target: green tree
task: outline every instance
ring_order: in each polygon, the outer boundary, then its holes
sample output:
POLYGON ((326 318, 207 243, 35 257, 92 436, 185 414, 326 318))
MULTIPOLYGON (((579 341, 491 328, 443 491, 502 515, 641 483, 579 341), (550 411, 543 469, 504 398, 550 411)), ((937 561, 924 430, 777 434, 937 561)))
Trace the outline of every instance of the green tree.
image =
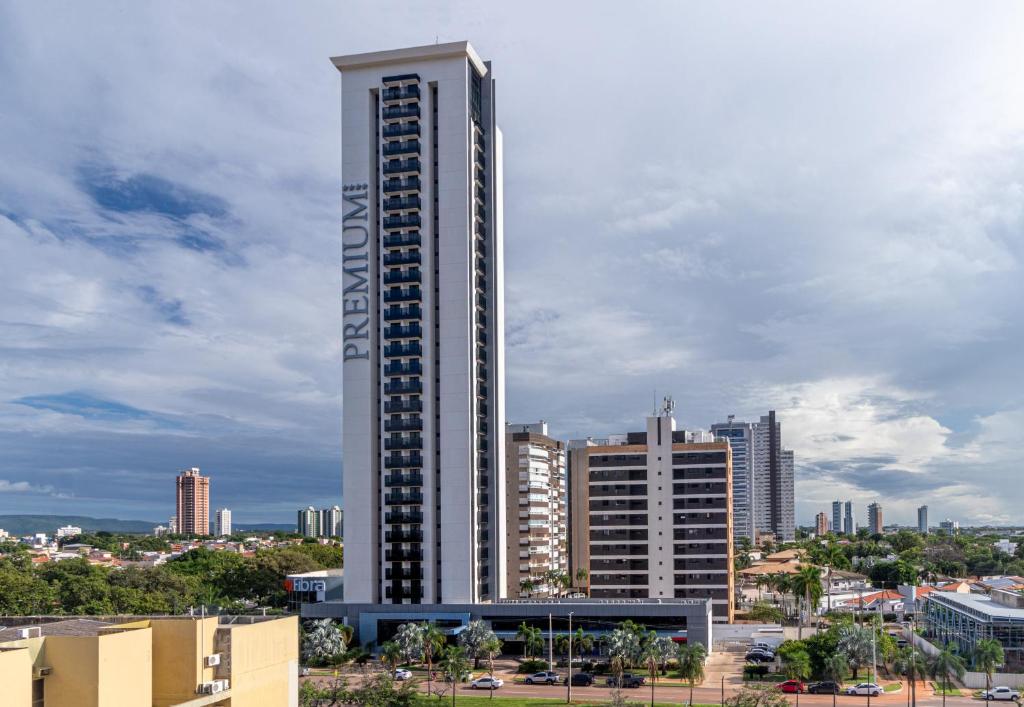
POLYGON ((47 582, 35 575, 30 565, 20 570, 13 562, 0 560, 0 614, 9 615, 27 615, 53 613, 54 608, 58 601, 57 594, 47 582))
POLYGON ((419 660, 422 655, 423 641, 422 632, 423 634, 422 624, 410 622, 399 625, 393 640, 400 647, 402 662, 411 663, 419 660))
POLYGON ((467 656, 474 660, 474 668, 478 668, 480 659, 486 655, 484 646, 497 637, 485 622, 480 620, 470 622, 460 633, 458 637, 458 645, 462 646, 467 656))
POLYGON ((427 674, 428 684, 427 695, 432 694, 433 667, 433 660, 435 656, 439 655, 446 645, 446 640, 444 634, 437 628, 436 624, 424 622, 421 625, 422 649, 422 654, 427 667, 427 674))
POLYGON ((352 691, 350 696, 344 704, 357 704, 363 707, 411 707, 417 703, 417 694, 414 681, 395 682, 392 674, 378 674, 363 682, 361 686, 352 691))
POLYGON ((346 646, 342 633, 335 622, 328 618, 311 621, 302 637, 302 657, 308 663, 320 666, 333 657, 344 653, 346 646))
POLYGON ((840 631, 837 649, 845 656, 847 663, 851 669, 853 678, 857 679, 860 668, 870 663, 872 656, 872 629, 856 626, 845 626, 840 631))
MULTIPOLYGON (((823 592, 821 581, 821 570, 815 566, 808 564, 802 566, 797 574, 793 575, 791 581, 791 590, 795 596, 802 597, 809 624, 811 617, 816 610, 823 592)), ((802 638, 803 621, 798 616, 798 638, 802 638)))
POLYGON ((986 691, 991 690, 992 677, 997 668, 1005 662, 1004 650, 1000 642, 995 639, 979 639, 976 644, 973 657, 975 667, 986 674, 986 691))
POLYGON ((941 676, 943 707, 945 707, 946 695, 949 689, 951 675, 961 679, 966 671, 966 667, 963 659, 958 653, 954 644, 948 642, 938 653, 932 657, 929 663, 929 672, 933 678, 938 680, 941 676))
POLYGON ((732 696, 725 700, 726 707, 791 707, 785 695, 775 687, 745 686, 732 696))
POLYGON ((107 578, 109 570, 103 567, 91 565, 85 559, 73 559, 51 564, 42 571, 42 578, 46 581, 57 591, 62 611, 71 614, 88 615, 109 614, 114 612, 113 606, 110 600, 110 588, 107 578))
POLYGON ((519 625, 516 638, 522 640, 524 648, 524 659, 528 657, 535 657, 539 655, 543 652, 544 644, 542 632, 539 628, 529 626, 525 621, 519 625))
POLYGON ((452 685, 452 705, 456 704, 457 687, 463 676, 469 669, 470 665, 462 648, 458 646, 449 646, 445 650, 439 664, 445 674, 446 678, 452 685))
POLYGON ((401 647, 396 641, 387 641, 381 645, 380 659, 388 670, 389 675, 393 677, 395 671, 403 658, 403 652, 401 647))
POLYGON ((707 653, 704 645, 700 643, 683 643, 678 646, 677 651, 678 670, 680 677, 688 682, 690 690, 689 704, 693 706, 693 690, 695 682, 703 682, 705 674, 705 664, 707 653))
MULTIPOLYGON (((492 631, 490 636, 480 647, 480 649, 486 657, 488 662, 488 673, 493 682, 494 674, 494 659, 496 655, 500 654, 502 647, 502 642, 492 631)), ((494 694, 494 689, 489 690, 489 699, 493 700, 494 694)))
POLYGON ((592 652, 594 645, 594 638, 591 634, 585 633, 582 628, 577 628, 573 636, 572 645, 575 650, 577 656, 582 658, 582 654, 592 652))
MULTIPOLYGON (((754 621, 770 623, 781 623, 783 619, 783 614, 779 607, 764 601, 756 601, 748 612, 749 618, 754 621)), ((758 581, 762 580, 759 576, 758 581)))
MULTIPOLYGON (((824 662, 823 668, 821 673, 825 679, 831 680, 840 685, 845 677, 848 669, 848 662, 845 656, 840 653, 832 653, 824 662)), ((835 707, 836 701, 835 691, 833 694, 833 707, 835 707)))

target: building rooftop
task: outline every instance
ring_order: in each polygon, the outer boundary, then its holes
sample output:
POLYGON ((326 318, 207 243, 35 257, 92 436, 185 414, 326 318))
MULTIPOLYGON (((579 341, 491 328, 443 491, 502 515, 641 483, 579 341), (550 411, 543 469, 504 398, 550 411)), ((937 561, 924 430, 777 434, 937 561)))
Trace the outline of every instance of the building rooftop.
POLYGON ((27 624, 15 627, 9 627, 0 628, 0 643, 24 639, 20 632, 26 629, 37 629, 40 636, 95 636, 114 625, 112 622, 92 619, 69 619, 52 622, 32 624, 27 624))
POLYGON ((481 76, 487 75, 487 67, 468 41, 446 43, 373 52, 337 56, 330 59, 339 71, 408 62, 464 56, 468 58, 481 76))
POLYGON ((953 592, 941 593, 937 592, 930 595, 930 601, 937 601, 941 603, 956 605, 981 618, 989 620, 999 620, 1019 622, 1024 622, 1024 608, 1016 608, 993 601, 989 596, 975 594, 961 594, 953 592))

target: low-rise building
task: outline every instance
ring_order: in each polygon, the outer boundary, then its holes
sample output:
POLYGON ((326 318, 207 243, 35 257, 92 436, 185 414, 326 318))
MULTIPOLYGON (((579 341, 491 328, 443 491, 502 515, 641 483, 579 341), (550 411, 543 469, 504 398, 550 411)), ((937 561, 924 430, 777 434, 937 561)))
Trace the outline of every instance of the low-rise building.
POLYGON ((103 620, 93 619, 35 618, 30 621, 5 620, 6 628, 0 630, 0 676, 4 707, 91 707, 203 705, 270 707, 297 706, 298 636, 297 617, 220 617, 163 616, 157 617, 119 617, 103 620))
POLYGON ((980 639, 996 639, 1001 645, 1005 656, 1006 672, 1020 672, 1024 665, 1024 596, 1016 592, 995 590, 989 595, 937 591, 930 594, 925 606, 925 618, 924 625, 926 637, 937 645, 952 643, 958 648, 960 655, 972 656, 977 643, 980 639))
POLYGON ((80 527, 68 525, 61 527, 56 530, 56 538, 75 537, 82 534, 82 528, 80 527))

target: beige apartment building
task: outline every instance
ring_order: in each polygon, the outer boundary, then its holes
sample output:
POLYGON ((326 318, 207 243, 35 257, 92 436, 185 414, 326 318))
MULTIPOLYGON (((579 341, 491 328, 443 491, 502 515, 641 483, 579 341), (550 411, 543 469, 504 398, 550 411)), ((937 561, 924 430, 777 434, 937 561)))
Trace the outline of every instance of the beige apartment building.
POLYGON ((209 491, 210 479, 201 475, 199 468, 192 468, 182 471, 176 479, 176 512, 175 521, 177 533, 188 535, 208 535, 210 531, 209 526, 209 491))
POLYGON ((4 685, 2 703, 5 707, 200 707, 216 705, 222 707, 297 707, 298 698, 298 617, 218 617, 164 616, 62 619, 55 617, 11 627, 0 630, 0 685, 4 685))
POLYGON ((506 428, 505 461, 505 493, 508 518, 506 526, 506 548, 508 563, 506 597, 547 597, 564 593, 568 588, 551 582, 549 572, 558 572, 568 575, 566 495, 566 461, 564 444, 549 437, 547 422, 528 424, 509 424, 506 428))
POLYGON ((580 567, 588 569, 590 597, 607 599, 711 599, 713 621, 732 622, 734 607, 731 447, 728 442, 705 433, 676 430, 670 400, 660 414, 647 418, 647 431, 612 436, 606 439, 575 442, 570 444, 571 526, 571 564, 574 573, 580 567))

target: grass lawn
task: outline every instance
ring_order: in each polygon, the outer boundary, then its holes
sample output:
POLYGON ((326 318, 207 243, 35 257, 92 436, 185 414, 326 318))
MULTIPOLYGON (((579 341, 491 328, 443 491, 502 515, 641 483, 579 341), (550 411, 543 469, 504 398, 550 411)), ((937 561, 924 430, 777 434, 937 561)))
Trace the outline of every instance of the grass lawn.
MULTIPOLYGON (((948 696, 959 696, 962 694, 960 690, 951 685, 945 688, 945 694, 948 696)), ((935 695, 940 696, 943 694, 943 690, 942 686, 934 682, 929 683, 932 687, 935 695)))
POLYGON ((902 683, 888 683, 883 686, 884 692, 895 692, 899 691, 902 687, 902 683))

